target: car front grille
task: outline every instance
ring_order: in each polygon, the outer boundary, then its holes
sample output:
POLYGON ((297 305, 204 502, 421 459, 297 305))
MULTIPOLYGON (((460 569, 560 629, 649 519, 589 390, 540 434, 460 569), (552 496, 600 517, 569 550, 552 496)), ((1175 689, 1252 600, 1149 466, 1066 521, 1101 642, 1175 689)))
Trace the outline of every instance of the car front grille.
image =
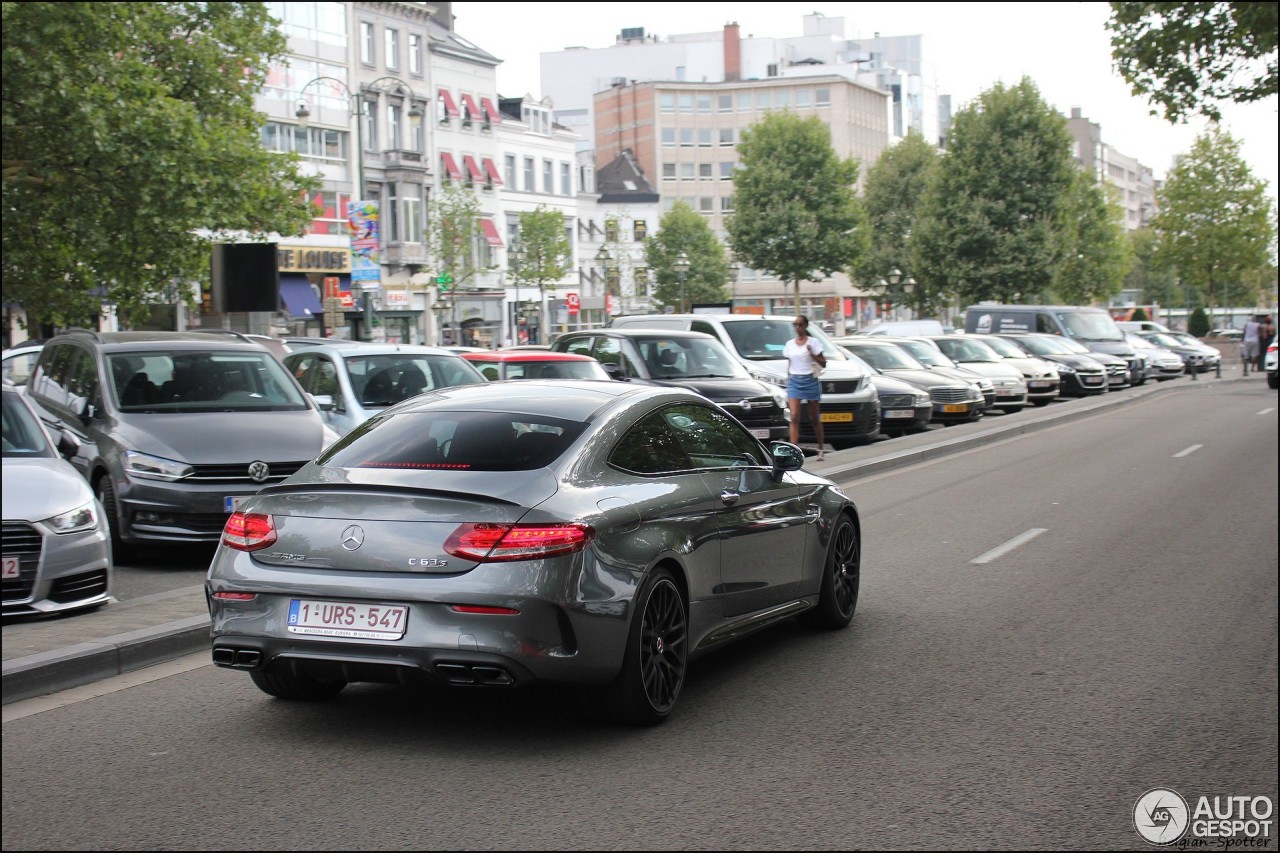
POLYGON ((964 388, 934 387, 930 392, 932 402, 948 404, 951 403, 962 403, 968 401, 968 391, 964 388))
POLYGON ((258 481, 252 479, 249 473, 250 463, 194 465, 192 474, 183 479, 186 482, 256 484, 279 482, 296 472, 307 463, 302 462, 281 462, 269 463, 269 474, 265 479, 258 481))
POLYGON ((882 408, 909 408, 914 406, 914 399, 911 395, 903 394, 894 394, 890 395, 881 395, 880 399, 882 408))
POLYGON ((19 559, 19 578, 7 578, 3 580, 3 598, 4 602, 25 600, 32 595, 43 548, 43 537, 38 529, 24 522, 4 522, 3 527, 2 550, 5 557, 19 559))
POLYGON ((856 392, 861 384, 861 380, 821 380, 821 392, 824 394, 851 394, 856 392))

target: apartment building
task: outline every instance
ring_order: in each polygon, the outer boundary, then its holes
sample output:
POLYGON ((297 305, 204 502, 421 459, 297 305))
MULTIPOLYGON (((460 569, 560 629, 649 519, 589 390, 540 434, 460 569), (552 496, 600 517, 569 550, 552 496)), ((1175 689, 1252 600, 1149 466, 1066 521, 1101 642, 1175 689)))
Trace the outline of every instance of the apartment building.
POLYGON ((1158 184, 1151 168, 1102 141, 1102 126, 1083 117, 1081 107, 1073 107, 1067 123, 1068 130, 1074 140, 1073 151, 1077 166, 1100 182, 1104 182, 1115 189, 1115 199, 1124 211, 1123 222, 1124 229, 1131 232, 1148 225, 1156 213, 1158 184))

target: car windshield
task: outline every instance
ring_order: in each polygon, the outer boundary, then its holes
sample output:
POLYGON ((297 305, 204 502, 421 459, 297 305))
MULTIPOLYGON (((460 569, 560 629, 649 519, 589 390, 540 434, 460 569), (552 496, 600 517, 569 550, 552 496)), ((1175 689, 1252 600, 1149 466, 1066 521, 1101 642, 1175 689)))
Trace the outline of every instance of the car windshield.
POLYGON ((1089 341, 1123 341, 1123 335, 1114 320, 1105 313, 1072 311, 1070 312, 1058 312, 1057 317, 1073 338, 1089 341))
POLYGON ((56 455, 36 417, 20 397, 16 391, 6 391, 3 395, 2 425, 4 458, 50 458, 56 455))
POLYGON ((976 340, 952 339, 941 339, 937 341, 940 349, 954 361, 961 363, 988 362, 1001 362, 1001 357, 983 342, 976 340))
POLYGON ((1194 336, 1187 333, 1177 332, 1163 333, 1173 339, 1178 345, 1185 346, 1202 346, 1202 342, 1194 336))
MULTIPOLYGON (((792 320, 762 318, 757 320, 724 322, 723 326, 739 355, 744 359, 761 361, 782 359, 785 343, 796 336, 792 320)), ((807 333, 820 342, 826 360, 848 360, 848 354, 811 321, 807 333)))
POLYGON ((1145 339, 1157 345, 1165 347, 1181 347, 1186 345, 1169 333, 1150 333, 1142 336, 1145 339))
POLYGON ((749 377, 744 367, 730 354, 726 348, 713 338, 676 338, 655 335, 636 339, 635 343, 641 357, 645 362, 654 378, 688 379, 693 378, 726 378, 745 379, 749 377))
POLYGON ((892 346, 860 345, 848 348, 855 354, 861 357, 863 361, 880 370, 905 369, 926 369, 924 365, 914 357, 903 350, 892 346))
POLYGON ((1134 334, 1126 333, 1125 337, 1125 341, 1137 349, 1158 349, 1156 345, 1140 335, 1134 334))
POLYGON ((278 360, 266 350, 204 351, 146 351, 108 354, 107 359, 116 400, 122 412, 171 413, 249 411, 286 411, 305 410, 308 406, 298 387, 278 360))
POLYGON ((914 341, 902 341, 895 344, 909 353, 922 363, 930 367, 956 367, 955 363, 936 347, 929 343, 914 341))
POLYGON ((428 411, 376 416, 353 430, 316 460, 324 467, 432 471, 434 476, 448 477, 450 472, 529 470, 544 467, 555 461, 584 430, 586 424, 565 419, 498 412, 428 411))
POLYGON ((1060 355, 1075 354, 1076 350, 1072 349, 1063 339, 1051 336, 1029 336, 1018 340, 1034 355, 1060 355))
POLYGON ((1025 358, 1028 354, 1014 343, 1006 339, 996 337, 982 338, 982 343, 986 344, 999 355, 1005 358, 1025 358))
POLYGON ((414 396, 441 388, 482 383, 487 381, 470 363, 458 355, 445 353, 434 354, 389 353, 364 355, 345 355, 344 360, 349 379, 356 397, 364 407, 382 407, 391 405, 414 396))

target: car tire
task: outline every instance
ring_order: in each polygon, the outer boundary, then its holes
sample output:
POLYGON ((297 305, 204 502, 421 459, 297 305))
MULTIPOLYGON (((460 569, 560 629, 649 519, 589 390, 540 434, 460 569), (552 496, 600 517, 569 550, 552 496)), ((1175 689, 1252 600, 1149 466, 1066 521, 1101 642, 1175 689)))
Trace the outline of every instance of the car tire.
POLYGON ((253 671, 249 673, 256 686, 265 693, 274 697, 286 700, 303 701, 314 701, 334 698, 348 685, 346 681, 329 682, 316 679, 303 675, 282 672, 276 673, 261 671, 253 671))
POLYGON ((1267 376, 1267 384, 1270 389, 1275 390, 1280 386, 1280 379, 1278 379, 1278 375, 1274 373, 1269 373, 1267 376))
POLYGON ((1056 398, 1037 398, 1032 401, 1032 405, 1036 407, 1043 407, 1048 405, 1056 398))
POLYGON ((137 558, 138 550, 136 546, 123 540, 120 534, 122 526, 114 487, 109 476, 104 474, 99 479, 95 485, 95 491, 103 512, 104 523, 106 524, 111 544, 113 564, 128 562, 137 558))
POLYGON ((604 691, 604 712, 616 722, 639 726, 655 725, 666 720, 676 705, 685 678, 688 654, 688 616, 684 598, 673 576, 667 569, 659 568, 650 574, 635 598, 635 614, 630 626, 621 672, 604 691))
POLYGON ((799 620, 808 627, 830 630, 845 629, 850 623, 856 608, 860 582, 860 544, 857 531, 853 523, 847 515, 842 514, 837 518, 832 531, 824 568, 817 605, 799 616, 799 620))

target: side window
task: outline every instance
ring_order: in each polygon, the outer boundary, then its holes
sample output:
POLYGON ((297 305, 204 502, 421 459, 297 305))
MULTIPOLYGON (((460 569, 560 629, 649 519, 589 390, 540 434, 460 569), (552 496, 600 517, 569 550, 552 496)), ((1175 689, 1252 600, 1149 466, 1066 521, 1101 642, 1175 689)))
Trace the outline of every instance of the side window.
POLYGON ((1036 316, 1036 332, 1048 334, 1060 335, 1061 333, 1057 325, 1049 314, 1039 313, 1036 316))
POLYGON ((328 359, 317 356, 315 365, 311 372, 309 379, 311 386, 310 393, 317 395, 329 395, 333 398, 335 407, 340 410, 344 408, 341 387, 338 380, 336 366, 328 359))
POLYGON ((33 395, 49 404, 60 408, 66 406, 68 375, 75 357, 76 347, 70 344, 64 344, 53 347, 46 347, 31 390, 33 395))
POLYGON ((99 386, 96 361, 93 353, 76 348, 70 364, 67 376, 68 406, 74 411, 79 412, 87 402, 95 402, 99 386))
POLYGON ((676 435, 664 416, 666 409, 649 415, 621 437, 609 457, 609 463, 614 466, 637 474, 655 475, 688 472, 692 466, 676 435))
POLYGON ((765 465, 760 444, 748 435, 724 412, 701 405, 690 404, 675 406, 664 410, 663 417, 696 468, 720 468, 738 466, 745 464, 765 465))
POLYGON ((310 386, 311 379, 306 375, 316 360, 316 356, 312 354, 303 354, 287 361, 286 365, 290 372, 298 381, 302 386, 304 391, 315 393, 310 386))
POLYGON ((561 351, 575 354, 592 356, 592 337, 582 337, 568 341, 561 351))

